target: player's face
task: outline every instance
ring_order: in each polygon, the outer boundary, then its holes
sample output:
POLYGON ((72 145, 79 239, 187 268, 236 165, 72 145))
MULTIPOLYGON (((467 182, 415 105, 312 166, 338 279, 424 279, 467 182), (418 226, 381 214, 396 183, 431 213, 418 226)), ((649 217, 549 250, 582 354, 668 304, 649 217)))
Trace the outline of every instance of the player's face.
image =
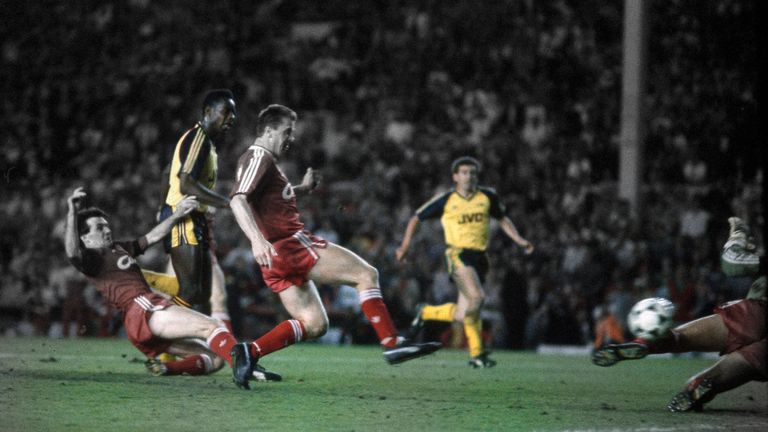
POLYGON ((478 183, 478 168, 473 165, 461 165, 453 175, 453 180, 459 190, 464 191, 474 191, 478 183))
POLYGON ((94 248, 111 247, 113 242, 111 230, 108 223, 105 218, 97 216, 87 218, 86 223, 88 227, 88 232, 80 237, 87 249, 88 248, 94 248))
POLYGON ((269 132, 270 134, 269 140, 273 143, 275 153, 278 157, 289 149, 295 138, 293 134, 295 126, 295 121, 288 119, 284 119, 275 130, 270 128, 269 132))
POLYGON ((230 99, 215 104, 211 107, 207 108, 206 114, 208 117, 208 122, 209 128, 208 133, 215 136, 221 133, 226 133, 234 124, 236 117, 236 108, 234 100, 230 99))

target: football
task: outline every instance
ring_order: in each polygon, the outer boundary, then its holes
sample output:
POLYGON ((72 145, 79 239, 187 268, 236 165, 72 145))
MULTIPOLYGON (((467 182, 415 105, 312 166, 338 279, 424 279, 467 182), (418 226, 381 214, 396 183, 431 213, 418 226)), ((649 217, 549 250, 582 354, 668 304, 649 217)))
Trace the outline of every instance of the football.
POLYGON ((650 341, 655 340, 662 336, 672 327, 675 310, 674 304, 665 298, 656 297, 643 299, 635 304, 630 311, 627 320, 630 332, 636 337, 650 341))

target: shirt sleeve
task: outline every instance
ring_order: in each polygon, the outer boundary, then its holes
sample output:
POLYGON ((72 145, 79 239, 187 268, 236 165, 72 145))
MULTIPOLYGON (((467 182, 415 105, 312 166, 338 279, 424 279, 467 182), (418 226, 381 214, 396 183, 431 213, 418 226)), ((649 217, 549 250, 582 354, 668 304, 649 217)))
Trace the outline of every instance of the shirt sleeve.
POLYGON ((489 212, 490 216, 496 219, 500 219, 505 216, 506 211, 505 207, 501 201, 500 198, 494 189, 490 188, 481 188, 482 192, 486 194, 490 201, 490 207, 489 212))
POLYGON ((255 149, 250 149, 240 157, 237 168, 235 181, 232 189, 230 193, 230 198, 237 194, 243 194, 248 195, 255 191, 262 179, 274 163, 272 159, 265 150, 257 148, 255 149))
POLYGON ((210 152, 211 147, 211 143, 202 129, 198 127, 194 133, 190 133, 186 135, 179 145, 181 146, 179 150, 179 160, 181 168, 177 175, 185 173, 198 180, 204 167, 210 152))
POLYGON ((148 247, 148 242, 145 235, 139 238, 132 241, 127 241, 117 242, 118 246, 119 245, 129 253, 132 257, 136 257, 144 253, 148 247))
POLYGON ((416 211, 416 215, 420 221, 437 218, 441 217, 444 211, 445 205, 449 197, 451 192, 447 192, 436 196, 424 204, 416 211))

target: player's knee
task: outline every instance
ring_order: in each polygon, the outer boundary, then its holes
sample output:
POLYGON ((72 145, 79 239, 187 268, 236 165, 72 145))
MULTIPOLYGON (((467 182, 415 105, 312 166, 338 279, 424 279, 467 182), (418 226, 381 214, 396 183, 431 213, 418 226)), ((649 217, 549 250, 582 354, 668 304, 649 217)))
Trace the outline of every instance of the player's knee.
POLYGON ((321 337, 326 334, 329 324, 327 317, 322 318, 318 317, 303 322, 305 329, 307 339, 315 339, 321 337))
POLYGON ((221 357, 217 356, 212 356, 212 360, 211 369, 206 373, 210 374, 214 373, 218 371, 223 368, 226 363, 221 357))
POLYGON ((367 264, 361 267, 359 271, 354 275, 355 281, 358 287, 368 288, 373 287, 379 287, 379 274, 378 270, 374 267, 367 264))
POLYGON ((208 316, 204 316, 204 318, 200 320, 198 325, 200 329, 197 336, 206 339, 218 329, 221 328, 226 328, 225 324, 220 319, 214 318, 208 316))
POLYGON ((478 312, 482 307, 484 303, 485 299, 484 293, 480 292, 475 294, 467 296, 467 303, 466 314, 472 314, 478 312))

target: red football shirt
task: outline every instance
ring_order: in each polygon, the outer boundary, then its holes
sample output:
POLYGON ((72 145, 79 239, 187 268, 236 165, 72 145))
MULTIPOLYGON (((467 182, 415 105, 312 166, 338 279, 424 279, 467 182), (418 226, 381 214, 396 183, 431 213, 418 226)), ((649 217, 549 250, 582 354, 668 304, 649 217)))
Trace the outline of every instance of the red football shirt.
POLYGON ((124 312, 132 303, 136 296, 152 293, 134 257, 144 252, 148 246, 145 236, 130 242, 115 242, 112 248, 82 249, 82 262, 71 262, 77 269, 86 275, 88 279, 108 302, 124 312))
POLYGON ((239 194, 245 194, 255 220, 262 233, 270 243, 289 236, 304 229, 304 225, 300 220, 296 202, 295 193, 289 181, 277 165, 274 156, 265 148, 253 145, 238 160, 236 179, 230 197, 239 194))

